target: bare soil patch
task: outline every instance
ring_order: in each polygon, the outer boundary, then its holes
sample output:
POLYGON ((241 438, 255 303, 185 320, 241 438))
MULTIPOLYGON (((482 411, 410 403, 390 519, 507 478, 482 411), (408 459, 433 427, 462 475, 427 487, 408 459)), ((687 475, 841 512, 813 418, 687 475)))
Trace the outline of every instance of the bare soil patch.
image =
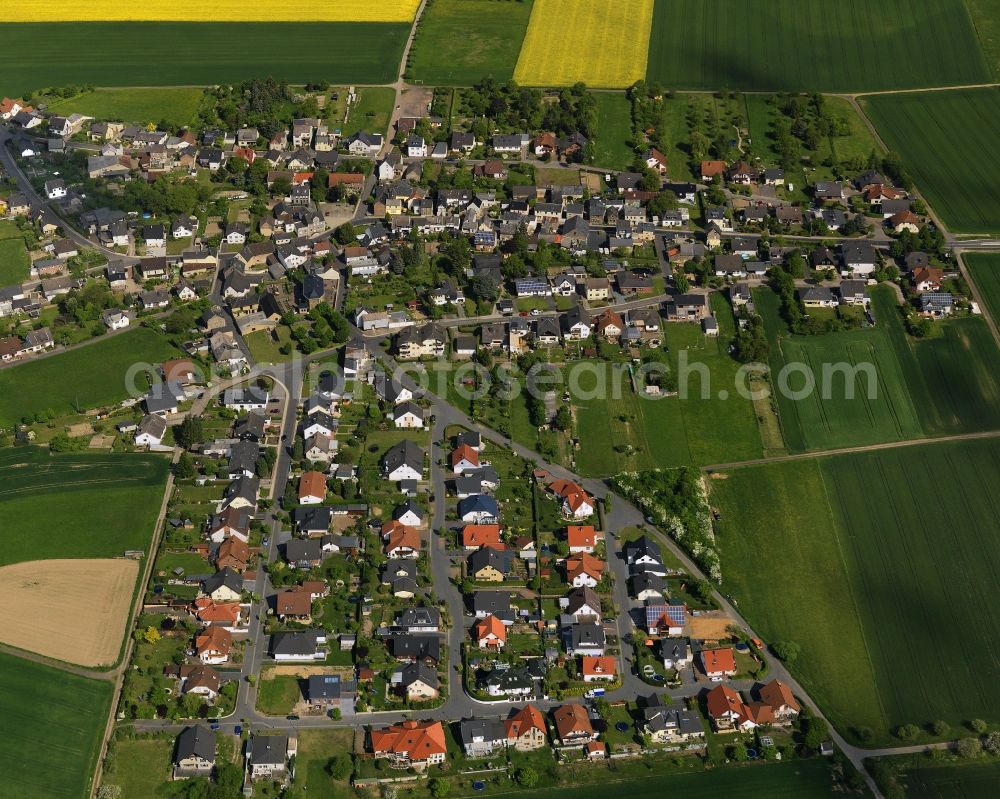
POLYGON ((126 627, 139 565, 137 561, 122 559, 58 559, 26 562, 0 567, 0 605, 5 611, 0 617, 0 642, 56 659, 88 667, 111 665, 117 660, 126 627))

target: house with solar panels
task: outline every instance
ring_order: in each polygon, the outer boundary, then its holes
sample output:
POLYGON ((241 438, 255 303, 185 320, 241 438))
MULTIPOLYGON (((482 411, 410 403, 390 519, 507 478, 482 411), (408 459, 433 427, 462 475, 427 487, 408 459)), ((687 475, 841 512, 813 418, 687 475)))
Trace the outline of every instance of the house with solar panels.
POLYGON ((687 609, 685 603, 679 601, 669 600, 665 603, 661 602, 649 602, 644 607, 646 629, 650 635, 671 636, 678 636, 682 634, 686 623, 687 609))

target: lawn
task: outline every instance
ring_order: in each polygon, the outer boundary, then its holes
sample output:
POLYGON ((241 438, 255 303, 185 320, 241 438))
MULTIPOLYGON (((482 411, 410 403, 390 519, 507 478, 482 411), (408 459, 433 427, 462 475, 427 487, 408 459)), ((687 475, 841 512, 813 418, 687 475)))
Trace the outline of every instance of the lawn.
POLYGON ((327 772, 326 767, 331 758, 339 755, 350 761, 354 743, 354 729, 338 729, 336 730, 301 730, 298 735, 297 775, 296 784, 302 784, 302 790, 309 790, 329 799, 344 799, 355 796, 347 780, 336 780, 327 772))
POLYGON ((992 145, 1000 115, 1000 89, 987 89, 869 96, 862 99, 863 107, 890 150, 898 152, 918 188, 947 227, 954 232, 993 233, 1000 231, 1000 162, 982 156, 992 145))
POLYGON ((407 79, 431 85, 470 85, 486 77, 491 77, 499 81, 509 80, 513 75, 531 11, 532 0, 513 2, 506 0, 429 0, 420 22, 407 71, 407 79))
POLYGON ((614 4, 601 0, 535 0, 528 28, 514 74, 515 80, 524 85, 567 86, 581 81, 596 88, 626 88, 645 76, 654 0, 627 0, 614 4))
POLYGON ((649 46, 647 81, 683 89, 737 89, 761 91, 866 91, 978 83, 991 80, 991 74, 963 0, 899 0, 888 5, 880 0, 842 0, 834 4, 815 0, 770 0, 766 15, 755 4, 741 0, 656 0, 649 46))
POLYGON ((859 728, 869 728, 872 742, 890 740, 890 731, 902 724, 924 725, 941 718, 955 727, 970 718, 986 716, 993 725, 1000 720, 990 699, 990 687, 1000 676, 997 638, 1000 633, 1000 613, 980 592, 995 583, 1000 563, 1000 545, 979 531, 994 527, 1000 506, 991 489, 1000 477, 1000 444, 993 440, 943 443, 732 470, 712 483, 711 503, 721 511, 718 535, 727 589, 765 641, 792 640, 802 648, 791 668, 838 728, 853 738, 859 728), (762 577, 758 563, 781 564, 762 577))
POLYGON ((281 346, 291 341, 290 328, 280 324, 274 331, 263 330, 250 333, 244 337, 255 363, 259 364, 268 363, 275 364, 285 362, 292 358, 292 354, 285 355, 280 350, 281 346))
POLYGON ((34 799, 81 799, 90 795, 90 785, 96 765, 102 736, 112 700, 113 683, 105 680, 91 680, 0 652, 0 737, 5 743, 0 749, 0 769, 4 773, 5 795, 30 796, 34 799))
POLYGON ((0 460, 0 565, 50 558, 103 558, 120 556, 127 549, 148 550, 153 526, 157 515, 168 469, 168 459, 151 455, 112 455, 91 453, 51 455, 43 448, 19 447, 2 451, 0 460), (57 535, 39 534, 40 529, 58 531, 57 535))
POLYGON ((16 95, 46 86, 87 83, 100 86, 177 86, 226 84, 271 75, 297 84, 323 79, 336 83, 388 83, 395 79, 410 25, 402 23, 269 23, 196 22, 137 23, 123 22, 73 23, 21 23, 0 25, 0 49, 6 57, 0 84, 0 93, 16 95), (232 46, 220 46, 220 42, 238 42, 232 46))
POLYGON ((0 287, 22 283, 27 280, 30 274, 30 259, 23 238, 16 238, 0 239, 0 287))
POLYGON ((257 709, 261 712, 268 715, 285 715, 291 712, 295 704, 303 697, 299 684, 299 677, 284 675, 265 676, 260 679, 258 684, 257 709))
POLYGON ((597 125, 594 140, 594 165, 620 170, 628 169, 636 156, 628 143, 632 136, 631 104, 623 94, 609 93, 599 93, 595 95, 597 102, 597 125))
MULTIPOLYGON (((844 447, 919 437, 922 431, 914 405, 907 391, 906 381, 884 328, 873 328, 816 336, 792 336, 779 315, 779 300, 773 292, 765 288, 754 293, 758 309, 763 318, 771 345, 770 364, 783 435, 790 451, 844 447), (816 382, 816 389, 798 400, 779 387, 782 370, 798 369, 802 364, 816 382), (829 381, 830 392, 820 388, 824 367, 832 364, 871 365, 873 372, 858 371, 852 382, 840 377, 829 381), (874 383, 867 378, 874 374, 874 383)), ((788 387, 795 392, 805 386, 803 375, 789 371, 788 387)))
POLYGON ((157 124, 162 121, 168 122, 170 127, 180 127, 190 125, 196 118, 203 93, 201 89, 187 87, 147 88, 142 89, 128 88, 99 89, 81 94, 75 97, 50 103, 47 110, 60 114, 79 113, 99 119, 112 120, 141 124, 157 124))
POLYGON ((963 259, 974 284, 978 290, 985 306, 982 311, 989 314, 995 323, 1000 324, 1000 255, 984 253, 963 254, 963 259))
POLYGON ((175 745, 172 739, 132 739, 122 738, 115 743, 114 750, 115 754, 102 774, 102 783, 106 785, 116 785, 122 788, 122 796, 137 799, 150 799, 162 795, 160 787, 169 782, 175 745))
MULTIPOLYGON (((631 799, 661 799, 666 796, 676 796, 688 799, 713 799, 725 795, 737 795, 744 799, 817 799, 831 796, 832 782, 829 763, 819 759, 775 764, 756 764, 744 767, 734 766, 712 769, 708 771, 670 774, 662 773, 650 776, 616 780, 613 772, 606 774, 594 773, 586 783, 570 787, 550 787, 534 790, 519 790, 516 795, 528 799, 606 799, 610 786, 614 792, 626 792, 631 799)), ((465 789, 456 796, 476 796, 471 791, 465 789)))
POLYGON ((355 104, 351 106, 347 122, 342 127, 342 136, 348 137, 361 130, 386 135, 395 99, 394 89, 381 87, 364 87, 357 90, 358 98, 355 104))
POLYGON ((145 362, 154 367, 179 353, 162 335, 147 328, 140 327, 116 336, 36 361, 31 361, 0 371, 0 425, 8 426, 42 411, 51 410, 57 415, 65 415, 118 402, 129 396, 125 378, 131 366, 145 362))

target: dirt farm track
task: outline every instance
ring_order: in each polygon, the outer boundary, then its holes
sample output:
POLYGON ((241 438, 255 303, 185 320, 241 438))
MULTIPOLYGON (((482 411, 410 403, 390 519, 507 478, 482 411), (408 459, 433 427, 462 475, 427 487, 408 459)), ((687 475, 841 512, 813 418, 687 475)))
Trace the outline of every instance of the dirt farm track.
POLYGON ((0 618, 0 642, 66 662, 91 667, 113 664, 119 655, 139 566, 138 561, 119 559, 58 559, 27 562, 0 567, 0 604, 6 611, 0 618))

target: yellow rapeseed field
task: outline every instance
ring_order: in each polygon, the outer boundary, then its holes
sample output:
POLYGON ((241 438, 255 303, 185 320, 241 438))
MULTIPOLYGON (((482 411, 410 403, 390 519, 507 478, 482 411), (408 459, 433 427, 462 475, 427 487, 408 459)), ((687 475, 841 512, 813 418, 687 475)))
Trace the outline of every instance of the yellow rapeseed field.
POLYGON ((593 87, 626 87, 645 76, 654 0, 535 0, 527 33, 521 49, 514 77, 520 84, 552 86, 570 85, 582 81, 593 87))
POLYGON ((0 16, 4 22, 122 21, 172 21, 299 22, 306 21, 329 22, 410 22, 414 17, 420 0, 281 0, 277 3, 265 3, 260 0, 215 0, 194 6, 174 0, 146 0, 139 2, 124 0, 1 0, 0 16))

